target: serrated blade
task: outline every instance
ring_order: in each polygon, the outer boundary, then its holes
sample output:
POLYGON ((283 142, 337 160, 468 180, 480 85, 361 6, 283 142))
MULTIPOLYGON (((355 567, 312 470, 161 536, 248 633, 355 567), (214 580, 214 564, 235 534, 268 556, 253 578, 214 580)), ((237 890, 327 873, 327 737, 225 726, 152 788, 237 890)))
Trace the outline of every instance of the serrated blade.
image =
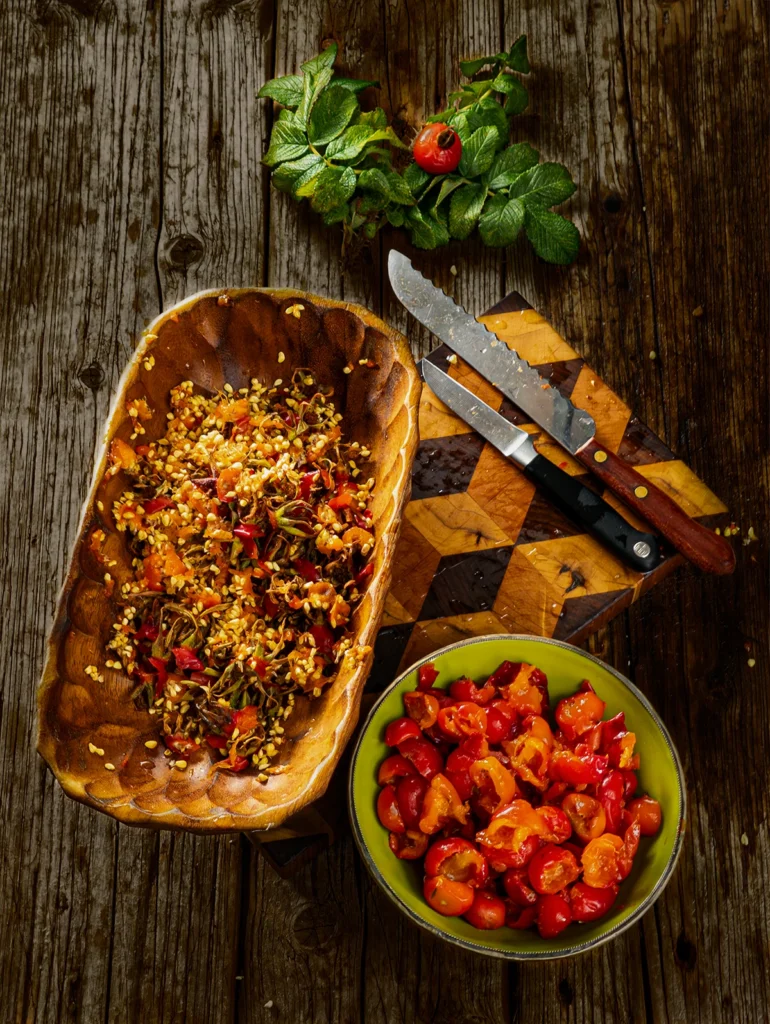
POLYGON ((422 360, 420 365, 425 382, 437 398, 504 455, 523 468, 533 461, 537 454, 530 434, 511 423, 463 386, 427 360, 422 360))
POLYGON ((484 377, 573 455, 594 437, 596 428, 593 418, 585 411, 577 408, 523 359, 451 298, 425 278, 402 253, 391 250, 388 261, 389 277, 396 296, 412 315, 484 377))

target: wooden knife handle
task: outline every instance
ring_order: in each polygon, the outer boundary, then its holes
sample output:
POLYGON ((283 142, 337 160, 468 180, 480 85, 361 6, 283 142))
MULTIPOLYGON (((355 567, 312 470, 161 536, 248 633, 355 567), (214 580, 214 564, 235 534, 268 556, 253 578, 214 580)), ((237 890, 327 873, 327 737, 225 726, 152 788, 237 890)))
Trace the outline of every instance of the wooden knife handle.
POLYGON ((628 463, 593 439, 574 456, 631 508, 652 525, 680 552, 690 561, 704 571, 719 574, 731 574, 735 567, 735 554, 731 545, 721 536, 692 519, 665 493, 634 470, 628 463))

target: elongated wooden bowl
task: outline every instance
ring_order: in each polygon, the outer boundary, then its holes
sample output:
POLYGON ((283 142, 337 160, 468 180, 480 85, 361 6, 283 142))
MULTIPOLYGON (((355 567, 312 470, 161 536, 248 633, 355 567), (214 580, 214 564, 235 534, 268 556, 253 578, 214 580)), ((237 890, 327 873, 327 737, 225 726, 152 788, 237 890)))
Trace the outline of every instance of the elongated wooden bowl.
POLYGON ((298 699, 296 712, 288 721, 280 760, 289 770, 261 784, 251 769, 237 774, 214 770, 206 750, 192 757, 185 772, 169 768, 162 744, 150 751, 143 744, 157 735, 155 720, 128 698, 133 685, 121 671, 104 668, 105 648, 116 608, 104 585, 105 568, 88 545, 94 530, 104 530, 103 552, 116 563, 108 568, 118 587, 132 575, 124 535, 116 531, 111 512, 113 501, 128 484, 123 472, 106 480, 107 452, 113 436, 129 441, 132 426, 126 410, 127 400, 146 396, 154 414, 142 442, 164 434, 170 388, 186 378, 209 390, 247 385, 253 376, 263 380, 288 379, 295 367, 309 368, 320 383, 333 385, 345 436, 366 445, 373 453, 365 471, 376 480, 372 509, 376 543, 373 551, 374 575, 351 621, 359 643, 372 647, 390 580, 390 568, 403 508, 409 496, 411 465, 417 441, 417 409, 421 384, 405 338, 362 307, 286 290, 244 289, 199 293, 166 312, 149 327, 124 374, 109 418, 49 641, 48 656, 38 694, 39 723, 38 748, 67 794, 130 824, 204 832, 262 829, 274 827, 322 794, 357 721, 362 690, 371 665, 372 653, 357 664, 346 660, 330 688, 317 700, 298 699), (97 683, 84 670, 95 664, 105 680, 97 683), (300 304, 299 319, 286 309, 300 304), (363 358, 374 362, 372 369, 358 364, 363 358), (90 753, 89 744, 105 753, 90 753))

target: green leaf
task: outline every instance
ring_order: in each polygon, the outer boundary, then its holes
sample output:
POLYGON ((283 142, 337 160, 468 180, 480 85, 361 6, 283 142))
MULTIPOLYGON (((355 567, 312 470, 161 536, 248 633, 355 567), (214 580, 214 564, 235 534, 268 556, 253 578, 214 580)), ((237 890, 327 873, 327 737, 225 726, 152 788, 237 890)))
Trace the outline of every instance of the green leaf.
POLYGON ((328 226, 337 223, 346 219, 350 211, 349 204, 345 203, 335 207, 323 214, 323 223, 328 226))
POLYGON ((511 185, 515 179, 525 171, 538 164, 539 156, 537 151, 527 143, 516 143, 506 149, 497 156, 489 172, 487 185, 490 190, 497 191, 511 185))
POLYGON ((389 202, 388 196, 379 192, 370 191, 365 193, 356 200, 356 211, 360 214, 366 216, 373 212, 378 212, 385 209, 389 202))
POLYGON ((376 192, 390 199, 390 191, 388 179, 382 171, 375 168, 363 170, 358 179, 358 184, 361 189, 376 192))
POLYGON ((506 65, 513 70, 522 74, 527 74, 531 71, 527 53, 527 39, 526 35, 522 35, 513 43, 505 60, 506 65))
POLYGON ((576 187, 567 169, 562 165, 554 163, 543 163, 533 167, 517 177, 511 184, 509 194, 511 198, 519 198, 528 207, 536 205, 542 208, 547 208, 565 201, 574 193, 576 187))
POLYGON ((510 245, 516 238, 524 222, 525 214, 525 208, 518 199, 508 199, 503 195, 496 195, 489 198, 485 204, 479 222, 479 232, 484 243, 488 246, 500 247, 510 245))
POLYGON ((453 106, 430 116, 425 119, 425 123, 450 123, 450 119, 456 112, 453 106))
POLYGON ((372 143, 370 139, 366 147, 359 156, 359 157, 350 162, 354 165, 361 165, 371 160, 367 165, 368 167, 377 166, 381 168, 389 168, 391 159, 391 153, 388 148, 370 144, 372 143))
POLYGON ((417 197, 428 183, 432 176, 421 168, 414 161, 409 164, 404 172, 403 177, 413 196, 417 197))
POLYGON ((359 155, 375 132, 371 126, 358 124, 347 129, 338 137, 329 143, 325 153, 326 159, 341 161, 353 160, 359 155))
POLYGON ((471 132, 466 114, 463 112, 456 112, 447 123, 453 127, 462 141, 464 148, 470 138, 471 132))
POLYGON ((477 129, 464 144, 461 158, 458 169, 460 174, 465 177, 470 178, 483 174, 491 165, 497 146, 499 136, 496 127, 486 126, 477 129))
POLYGON ((303 92, 303 80, 301 76, 289 75, 268 81, 258 92, 258 98, 270 98, 287 107, 297 107, 302 100, 303 92))
POLYGON ((500 93, 511 93, 516 87, 521 85, 519 79, 512 74, 505 72, 501 72, 496 77, 491 84, 493 90, 500 93))
POLYGON ((274 124, 271 136, 269 149, 262 162, 269 166, 273 166, 281 162, 294 160, 305 154, 308 149, 308 140, 304 130, 295 120, 281 119, 274 124))
POLYGON ((379 81, 353 79, 335 75, 332 80, 331 84, 337 86, 347 89, 355 94, 357 94, 369 87, 380 87, 379 81))
POLYGON ((410 232, 412 244, 418 248, 425 249, 432 249, 447 243, 450 238, 446 227, 440 218, 434 212, 428 213, 422 211, 417 207, 408 208, 406 219, 406 225, 410 232))
POLYGON ((438 207, 452 192, 465 183, 464 179, 460 177, 447 177, 442 183, 438 196, 433 207, 438 207))
POLYGON ((376 130, 369 141, 371 142, 382 141, 386 141, 396 148, 404 150, 410 149, 396 134, 391 126, 387 126, 376 130))
POLYGON ((367 124, 375 128, 387 127, 387 116, 384 111, 378 107, 371 111, 359 113, 356 124, 367 124))
POLYGON ((346 202, 354 193, 356 186, 356 177, 354 171, 348 167, 327 166, 321 172, 316 181, 315 187, 311 201, 312 208, 318 212, 326 213, 346 202))
POLYGON ((395 202, 404 205, 412 205, 414 202, 414 198, 408 185, 397 171, 390 171, 387 175, 387 183, 391 199, 395 202))
POLYGON ((513 116, 522 113, 528 105, 529 101, 529 96, 527 91, 521 83, 517 82, 512 90, 508 92, 504 106, 504 110, 507 116, 513 116))
POLYGON ((333 85, 322 91, 310 113, 308 124, 308 137, 310 142, 316 146, 325 145, 342 133, 354 114, 359 109, 356 95, 341 87, 333 85))
POLYGON ((537 255, 547 262, 564 265, 571 263, 577 256, 580 245, 580 235, 574 224, 564 217, 538 206, 526 208, 526 233, 537 255))
POLYGON ((302 64, 301 69, 307 75, 317 75, 323 71, 332 68, 335 62, 337 56, 338 48, 336 43, 332 42, 322 53, 302 64))
POLYGON ((497 149, 507 144, 510 133, 510 125, 502 106, 492 97, 486 97, 469 108, 466 112, 468 126, 471 132, 476 131, 479 127, 490 126, 495 128, 498 134, 497 149))
POLYGON ((401 207, 395 206, 397 207, 389 207, 386 211, 386 216, 390 224, 396 227, 401 227, 404 225, 407 211, 401 207))
POLYGON ((312 166, 298 178, 294 184, 293 190, 293 194, 297 199, 308 198, 312 197, 315 191, 318 179, 325 168, 322 158, 320 163, 312 166))
POLYGON ((290 123, 299 123, 296 113, 288 108, 281 108, 275 121, 286 121, 290 123))
POLYGON ((467 77, 471 77, 477 73, 484 67, 488 65, 500 63, 508 58, 508 54, 504 53, 497 53, 499 54, 469 60, 461 61, 459 65, 462 73, 467 77))
POLYGON ((471 95, 474 99, 478 100, 492 88, 493 78, 487 78, 463 84, 463 92, 471 95))
POLYGON ((305 176, 306 172, 315 169, 318 173, 323 168, 324 164, 323 158, 316 154, 309 153, 295 161, 283 163, 273 171, 271 180, 274 187, 279 190, 288 193, 293 193, 298 181, 305 176))
POLYGON ((306 127, 309 114, 318 98, 331 80, 333 73, 331 68, 325 67, 317 74, 306 74, 303 83, 303 97, 296 113, 299 123, 306 127))
POLYGON ((476 225, 485 202, 486 191, 483 185, 479 183, 472 183, 464 185, 452 194, 449 213, 449 230, 452 237, 462 240, 468 237, 476 225))

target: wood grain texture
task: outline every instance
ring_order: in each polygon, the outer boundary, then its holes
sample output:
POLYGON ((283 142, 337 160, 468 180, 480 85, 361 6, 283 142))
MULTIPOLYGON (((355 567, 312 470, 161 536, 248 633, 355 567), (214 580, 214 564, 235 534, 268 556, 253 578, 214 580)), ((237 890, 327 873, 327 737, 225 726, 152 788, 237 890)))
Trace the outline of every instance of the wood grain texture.
POLYGON ((770 102, 770 28, 762 0, 714 2, 428 0, 194 0, 9 0, 0 10, 0 173, 3 475, 0 533, 4 542, 0 791, 4 861, 0 897, 6 935, 0 955, 0 1017, 11 1022, 202 1022, 543 1024, 616 1021, 699 1024, 763 1021, 770 995, 765 956, 768 949, 770 694, 768 615, 770 308, 770 184, 765 170, 770 102), (347 838, 288 882, 280 880, 240 840, 145 834, 122 828, 66 799, 33 752, 35 680, 109 395, 142 327, 166 304, 198 287, 249 284, 289 285, 366 303, 426 352, 431 340, 395 304, 381 269, 387 244, 411 252, 400 232, 389 232, 343 281, 338 270, 339 237, 284 196, 269 192, 260 163, 272 112, 253 96, 262 76, 290 71, 331 36, 340 41, 343 66, 384 83, 378 100, 406 126, 439 106, 456 77, 455 60, 508 42, 524 30, 530 37, 532 103, 515 132, 573 169, 579 188, 570 206, 585 238, 578 266, 564 270, 540 265, 523 245, 499 255, 471 242, 420 258, 427 272, 478 312, 515 286, 543 313, 643 420, 730 505, 744 537, 752 524, 760 541, 739 549, 736 576, 715 581, 682 569, 590 641, 590 649, 633 677, 665 718, 683 757, 689 785, 690 830, 675 879, 639 928, 599 951, 568 962, 506 966, 439 946, 407 925, 367 879, 347 838))
POLYGON ((130 354, 133 339, 159 309, 152 255, 158 226, 157 132, 159 75, 157 10, 143 2, 112 6, 14 1, 0 10, 0 110, 4 142, 0 159, 2 246, 0 265, 3 356, 0 372, 3 415, 2 513, 4 612, 1 625, 3 664, 0 778, 3 862, 0 890, 4 936, 0 967, 0 1004, 5 1021, 90 1022, 107 1019, 118 838, 117 827, 66 801, 34 752, 33 694, 56 594, 77 528, 78 509, 89 478, 97 434, 106 416, 110 392, 130 354))

